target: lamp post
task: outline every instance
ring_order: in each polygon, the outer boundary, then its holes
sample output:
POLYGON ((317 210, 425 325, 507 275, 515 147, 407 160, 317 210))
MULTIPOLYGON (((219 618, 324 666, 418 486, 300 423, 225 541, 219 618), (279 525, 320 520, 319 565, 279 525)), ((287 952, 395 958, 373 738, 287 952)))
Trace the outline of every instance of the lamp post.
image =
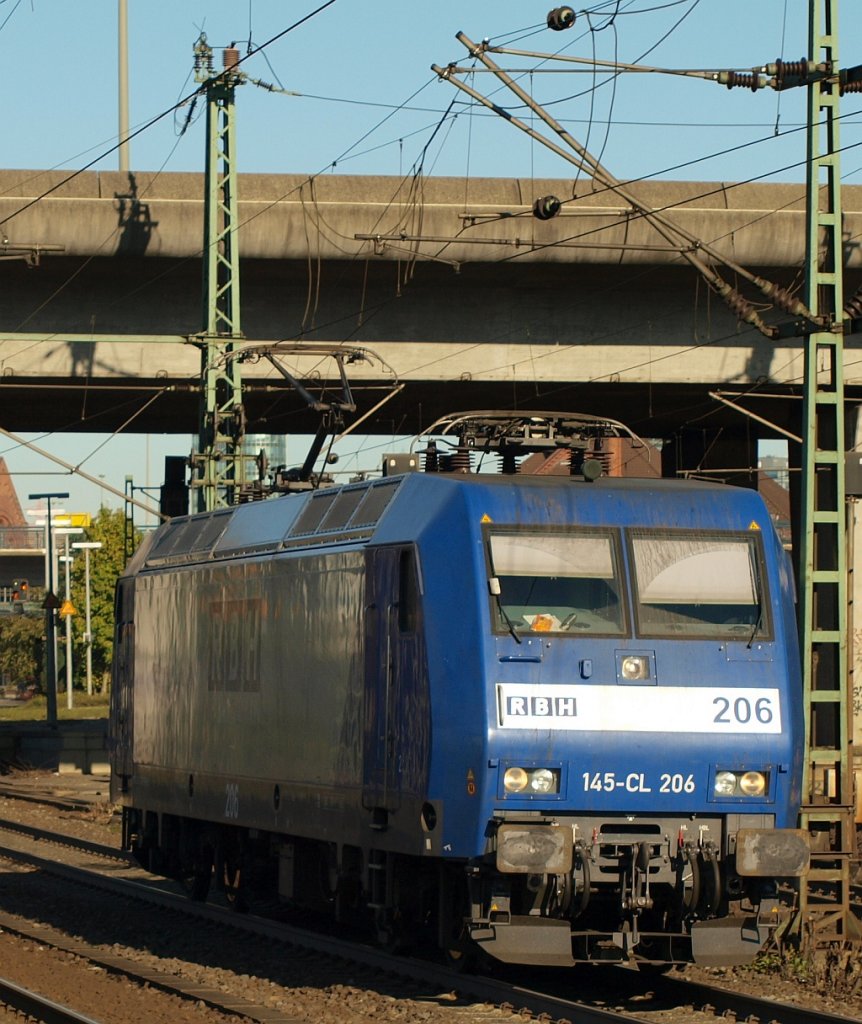
POLYGON ((92 647, 91 614, 90 560, 90 552, 99 549, 103 546, 101 542, 74 542, 71 547, 83 550, 85 554, 85 625, 84 640, 86 648, 86 668, 87 690, 88 695, 92 695, 92 647))
POLYGON ((56 678, 55 639, 55 622, 54 613, 58 603, 53 591, 54 584, 53 575, 51 507, 52 499, 68 499, 69 492, 44 493, 30 494, 28 500, 47 500, 46 529, 47 551, 47 584, 44 604, 45 612, 46 644, 46 683, 47 722, 50 728, 57 728, 56 678))
POLYGON ((65 586, 65 596, 64 609, 61 609, 61 617, 65 618, 65 664, 67 707, 69 709, 73 708, 72 689, 72 648, 71 625, 71 615, 63 611, 70 600, 70 572, 73 556, 69 554, 69 541, 67 535, 65 541, 65 554, 58 559, 64 564, 65 586))
POLYGON ((72 520, 68 519, 56 519, 54 533, 64 537, 64 554, 59 560, 65 564, 65 589, 64 594, 65 600, 60 612, 60 616, 65 619, 65 660, 66 694, 67 708, 71 710, 73 706, 73 675, 72 652, 72 631, 71 620, 73 612, 71 606, 70 577, 70 570, 73 557, 69 551, 69 535, 78 535, 84 532, 82 527, 72 527, 68 525, 72 520), (65 524, 58 528, 59 523, 65 524))

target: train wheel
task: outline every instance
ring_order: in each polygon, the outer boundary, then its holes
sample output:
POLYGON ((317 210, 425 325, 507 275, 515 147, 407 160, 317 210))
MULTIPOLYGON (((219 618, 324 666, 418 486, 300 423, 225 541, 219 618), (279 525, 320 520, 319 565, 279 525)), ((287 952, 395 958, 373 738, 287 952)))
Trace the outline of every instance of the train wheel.
POLYGON ((241 862, 225 858, 223 878, 225 897, 236 912, 246 912, 248 908, 247 886, 244 881, 247 873, 244 873, 241 862))
POLYGON ((213 866, 213 859, 212 848, 203 843, 195 853, 193 859, 184 872, 182 882, 189 897, 195 901, 202 902, 206 900, 211 885, 213 866))
POLYGON ((449 871, 444 871, 441 880, 440 932, 439 939, 446 965, 455 971, 467 973, 472 972, 476 967, 478 956, 475 946, 470 939, 467 924, 471 910, 470 898, 466 878, 449 871))
POLYGON ((402 923, 397 913, 385 908, 379 908, 375 913, 375 923, 378 945, 387 952, 398 953, 404 951, 405 945, 402 929, 402 923))
POLYGON ((236 912, 247 912, 249 903, 248 896, 249 888, 248 884, 249 876, 248 860, 245 847, 245 843, 242 836, 233 835, 226 841, 223 856, 222 876, 225 898, 236 912))
POLYGON ((475 970, 477 962, 477 954, 470 951, 466 951, 455 945, 443 950, 446 966, 459 973, 471 973, 475 970))

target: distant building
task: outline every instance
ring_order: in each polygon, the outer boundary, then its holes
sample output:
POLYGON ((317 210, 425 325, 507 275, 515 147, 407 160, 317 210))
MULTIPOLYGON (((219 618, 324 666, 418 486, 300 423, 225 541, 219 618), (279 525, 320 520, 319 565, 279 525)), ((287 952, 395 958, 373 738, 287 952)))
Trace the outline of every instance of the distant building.
POLYGON ((44 534, 43 529, 29 525, 23 512, 11 476, 4 460, 0 457, 0 608, 11 607, 13 602, 23 601, 30 597, 31 587, 41 587, 44 581, 44 534))
POLYGON ((0 458, 0 528, 17 527, 27 526, 27 522, 22 510, 16 491, 4 459, 0 458))
POLYGON ((789 479, 788 458, 779 456, 763 456, 758 459, 758 469, 763 473, 775 481, 785 490, 789 490, 789 479))
MULTIPOLYGON (((605 475, 612 477, 661 478, 661 454, 658 448, 648 442, 635 441, 628 437, 612 437, 603 439, 599 450, 591 450, 586 453, 586 457, 599 459, 603 463, 605 475)), ((562 447, 546 455, 538 452, 527 457, 519 466, 519 473, 537 475, 568 475, 570 463, 569 451, 562 447)))
POLYGON ((243 437, 242 445, 244 454, 256 457, 263 451, 266 460, 267 476, 278 468, 287 466, 288 448, 288 435, 258 434, 248 434, 243 437))
MULTIPOLYGON (((772 474, 761 468, 758 474, 758 490, 766 505, 775 527, 784 547, 790 551, 792 545, 790 514, 790 496, 788 488, 780 483, 772 474)), ((786 460, 777 460, 785 462, 784 478, 788 479, 789 475, 786 471, 786 460)))

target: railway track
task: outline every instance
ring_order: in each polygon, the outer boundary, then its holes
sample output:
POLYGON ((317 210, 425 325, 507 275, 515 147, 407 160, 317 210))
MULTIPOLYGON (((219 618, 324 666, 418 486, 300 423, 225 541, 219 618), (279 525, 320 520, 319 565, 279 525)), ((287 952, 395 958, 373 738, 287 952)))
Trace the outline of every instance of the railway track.
POLYGON ((44 780, 31 783, 9 781, 7 777, 7 781, 0 782, 0 799, 5 798, 71 811, 91 811, 96 801, 103 797, 106 806, 108 802, 109 783, 107 779, 96 781, 83 789, 75 789, 70 785, 64 785, 58 781, 50 790, 46 790, 44 780))
POLYGON ((30 1020, 37 1021, 41 1024, 101 1024, 97 1019, 79 1013, 69 1007, 63 1006, 32 991, 17 985, 4 978, 0 978, 0 1009, 24 1015, 30 1020))
MULTIPOLYGON (((538 1018, 568 1020, 575 1024, 647 1024, 639 1017, 587 1006, 562 996, 550 995, 494 979, 461 975, 446 968, 423 961, 396 956, 371 947, 253 916, 237 915, 234 911, 209 904, 190 903, 185 896, 150 884, 112 877, 46 859, 33 853, 0 845, 0 856, 70 881, 97 888, 114 896, 140 901, 215 925, 220 934, 225 927, 278 942, 285 946, 358 965, 377 973, 401 978, 411 987, 417 983, 446 992, 457 988, 458 995, 538 1018)), ((240 1014, 252 1020, 266 1022, 290 1019, 273 1015, 267 1008, 253 1005, 244 1000, 234 1003, 221 993, 205 992, 200 985, 185 986, 159 971, 140 971, 133 961, 106 955, 96 948, 40 927, 38 939, 154 986, 199 1000, 214 1008, 240 1014)), ((24 934, 13 919, 0 914, 0 928, 24 934)), ((42 841, 54 842, 56 837, 48 832, 42 841)))
MULTIPOLYGON (((394 956, 381 950, 264 918, 241 915, 219 906, 194 904, 171 889, 172 882, 158 887, 149 875, 145 881, 103 875, 94 870, 63 864, 40 856, 32 849, 21 849, 21 844, 77 846, 76 839, 13 822, 0 821, 0 830, 17 835, 16 847, 0 846, 0 855, 69 881, 94 887, 117 897, 141 901, 187 917, 192 915, 221 931, 226 927, 278 943, 307 955, 336 958, 370 971, 398 976, 411 985, 419 984, 443 991, 457 990, 460 996, 538 1018, 590 1024, 645 1020, 633 1014, 573 1000, 566 994, 572 975, 560 972, 543 973, 540 992, 535 987, 535 977, 520 971, 518 982, 490 977, 459 975, 436 964, 394 956)), ((644 998, 643 989, 653 992, 653 1002, 664 1006, 691 1007, 706 1019, 711 1015, 784 1024, 846 1024, 859 1018, 821 1012, 744 995, 722 988, 669 977, 644 979, 643 975, 611 968, 602 972, 590 971, 591 987, 610 989, 611 997, 596 999, 616 1006, 632 998, 644 998)), ((205 992, 202 985, 183 986, 175 976, 148 969, 142 973, 139 965, 115 955, 106 958, 103 951, 58 934, 49 939, 41 928, 37 937, 113 971, 120 971, 152 986, 179 993, 218 1009, 262 1021, 279 1021, 271 1009, 250 1004, 246 999, 233 1004, 222 992, 205 992)), ((110 847, 87 842, 79 845, 84 852, 119 864, 127 858, 110 847)), ((19 923, 0 917, 0 928, 23 934, 19 923)))
POLYGON ((132 858, 124 852, 116 848, 82 839, 32 826, 9 819, 0 818, 0 832, 19 834, 39 842, 66 847, 88 853, 105 859, 129 864, 133 863, 132 858))

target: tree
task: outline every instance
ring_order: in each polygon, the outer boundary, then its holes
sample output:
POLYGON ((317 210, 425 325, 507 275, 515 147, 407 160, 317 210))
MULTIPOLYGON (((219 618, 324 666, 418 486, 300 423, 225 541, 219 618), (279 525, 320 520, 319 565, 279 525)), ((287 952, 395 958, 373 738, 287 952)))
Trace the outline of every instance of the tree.
POLYGON ((42 671, 44 636, 44 615, 13 614, 0 616, 0 675, 6 685, 42 687, 42 671))
MULTIPOLYGON (((93 678, 100 681, 103 691, 109 678, 113 646, 114 618, 114 593, 117 580, 125 565, 125 518, 122 510, 102 507, 85 534, 84 540, 102 543, 102 549, 90 551, 90 583, 93 678)), ((78 553, 72 566, 71 585, 72 602, 77 612, 73 620, 73 639, 75 643, 75 679, 78 686, 84 682, 86 649, 84 642, 86 597, 85 588, 85 559, 82 553, 78 553)), ((139 543, 140 534, 134 540, 139 543)))

